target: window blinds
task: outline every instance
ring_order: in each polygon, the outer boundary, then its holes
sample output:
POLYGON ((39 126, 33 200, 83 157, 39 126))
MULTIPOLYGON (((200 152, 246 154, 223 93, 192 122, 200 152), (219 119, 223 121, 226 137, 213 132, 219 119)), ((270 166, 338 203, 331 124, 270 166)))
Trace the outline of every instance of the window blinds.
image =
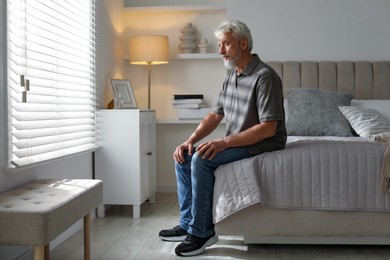
POLYGON ((81 1, 75 0, 8 0, 8 110, 9 132, 9 159, 11 167, 21 166, 95 149, 95 72, 95 5, 94 0, 81 1))

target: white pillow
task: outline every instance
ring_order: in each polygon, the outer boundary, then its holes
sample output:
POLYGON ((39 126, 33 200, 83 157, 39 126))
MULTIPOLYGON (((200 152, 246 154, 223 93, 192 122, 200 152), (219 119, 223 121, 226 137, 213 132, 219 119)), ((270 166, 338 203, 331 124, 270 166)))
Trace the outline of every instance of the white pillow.
POLYGON ((285 124, 287 122, 288 116, 288 106, 287 99, 284 99, 284 103, 285 117, 285 124))
POLYGON ((367 108, 376 110, 381 114, 389 121, 390 121, 390 100, 358 100, 355 99, 351 100, 351 106, 361 107, 363 108, 367 108))
POLYGON ((348 121, 357 134, 362 137, 368 137, 368 136, 385 132, 390 132, 390 121, 388 120, 380 113, 376 110, 372 109, 353 106, 339 106, 339 108, 342 113, 348 121))

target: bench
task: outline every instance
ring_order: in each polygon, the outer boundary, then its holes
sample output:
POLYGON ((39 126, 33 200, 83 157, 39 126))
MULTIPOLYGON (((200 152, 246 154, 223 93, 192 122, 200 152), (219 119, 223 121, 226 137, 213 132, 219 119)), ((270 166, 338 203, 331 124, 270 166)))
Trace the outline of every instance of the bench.
POLYGON ((21 186, 0 195, 0 244, 15 245, 28 245, 33 247, 33 252, 34 260, 50 259, 50 248, 49 243, 80 219, 83 218, 84 228, 84 259, 90 259, 90 214, 98 205, 102 204, 103 184, 101 180, 87 179, 65 179, 61 180, 49 179, 37 180, 21 186))

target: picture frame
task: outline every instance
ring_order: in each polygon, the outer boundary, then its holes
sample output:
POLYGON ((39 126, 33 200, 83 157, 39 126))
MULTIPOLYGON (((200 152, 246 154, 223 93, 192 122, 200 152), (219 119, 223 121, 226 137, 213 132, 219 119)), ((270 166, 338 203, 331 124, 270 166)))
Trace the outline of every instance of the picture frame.
POLYGON ((138 108, 134 94, 131 85, 130 80, 126 79, 110 79, 110 84, 112 88, 113 92, 115 106, 114 108, 118 109, 122 108, 125 109, 134 109, 138 108), (119 98, 121 100, 116 100, 119 98))

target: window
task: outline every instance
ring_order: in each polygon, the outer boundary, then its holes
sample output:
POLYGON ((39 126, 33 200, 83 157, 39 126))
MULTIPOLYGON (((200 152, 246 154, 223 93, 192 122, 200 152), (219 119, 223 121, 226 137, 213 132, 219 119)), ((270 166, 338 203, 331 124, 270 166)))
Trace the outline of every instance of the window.
POLYGON ((7 0, 8 24, 8 95, 9 159, 10 167, 18 167, 95 149, 95 124, 94 120, 96 108, 95 91, 95 0, 80 1, 72 0, 7 0))

